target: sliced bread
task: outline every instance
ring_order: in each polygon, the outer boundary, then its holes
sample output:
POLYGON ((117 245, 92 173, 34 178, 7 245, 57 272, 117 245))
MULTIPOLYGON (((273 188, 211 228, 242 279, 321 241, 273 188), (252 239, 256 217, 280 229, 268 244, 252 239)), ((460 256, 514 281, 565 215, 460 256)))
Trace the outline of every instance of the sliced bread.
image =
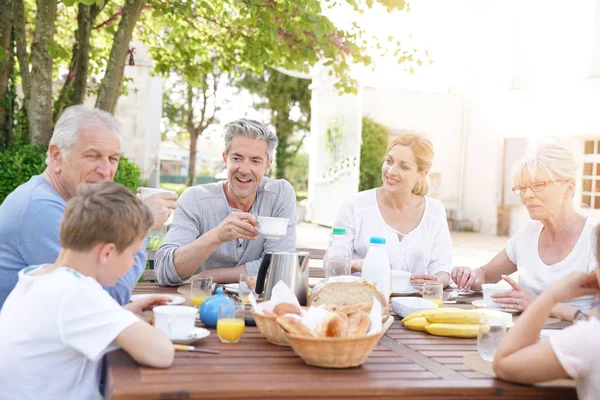
POLYGON ((316 284, 312 291, 308 302, 308 306, 335 305, 339 307, 359 304, 364 303, 372 303, 374 297, 382 304, 382 315, 389 315, 388 305, 385 296, 370 282, 358 277, 346 276, 342 277, 334 277, 322 280, 316 284))

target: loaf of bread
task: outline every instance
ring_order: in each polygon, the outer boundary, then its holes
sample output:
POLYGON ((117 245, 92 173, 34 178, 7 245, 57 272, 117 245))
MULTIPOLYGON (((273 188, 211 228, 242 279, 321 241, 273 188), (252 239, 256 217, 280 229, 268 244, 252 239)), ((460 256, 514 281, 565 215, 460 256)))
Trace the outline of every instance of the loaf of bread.
POLYGON ((283 302, 276 305, 273 311, 277 316, 282 316, 286 314, 294 314, 300 316, 302 315, 301 309, 297 306, 295 304, 287 303, 283 302))
POLYGON ((348 320, 348 336, 362 336, 366 335, 370 327, 370 319, 369 314, 363 311, 358 311, 349 315, 348 320))
POLYGON ((318 337, 343 337, 348 335, 348 318, 345 313, 335 312, 331 312, 327 318, 315 329, 315 332, 318 337))
POLYGON ((277 317, 277 323, 284 329, 291 334, 308 336, 312 336, 312 337, 316 336, 302 321, 302 320, 296 317, 290 316, 277 317))
POLYGON ((339 310, 345 307, 349 311, 351 306, 361 305, 357 309, 365 310, 365 303, 371 305, 374 297, 382 304, 382 315, 389 315, 387 300, 385 296, 370 282, 358 277, 346 276, 342 277, 334 277, 322 280, 313 288, 308 303, 309 306, 332 305, 339 307, 339 310))

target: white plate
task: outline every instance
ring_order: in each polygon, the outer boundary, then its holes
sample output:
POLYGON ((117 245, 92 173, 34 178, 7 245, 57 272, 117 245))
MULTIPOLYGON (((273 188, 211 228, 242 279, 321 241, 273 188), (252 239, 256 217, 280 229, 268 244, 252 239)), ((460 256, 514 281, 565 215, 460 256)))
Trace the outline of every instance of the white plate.
POLYGON ((437 305, 430 302, 419 297, 399 297, 391 299, 392 308, 396 314, 401 317, 405 317, 410 314, 417 311, 422 311, 422 310, 438 308, 437 305))
POLYGON ((188 345, 194 342, 202 339, 205 338, 210 335, 210 331, 204 328, 194 328, 194 329, 191 335, 187 338, 171 338, 172 342, 177 344, 181 344, 188 345))
POLYGON ((234 283, 232 284, 225 284, 224 287, 226 290, 232 293, 239 293, 239 283, 234 283))
POLYGON ((476 300, 471 303, 474 307, 483 308, 489 308, 489 309, 501 311, 511 313, 517 313, 521 312, 519 310, 505 309, 500 306, 491 306, 485 303, 484 300, 476 300))
POLYGON ((404 296, 411 295, 419 292, 418 291, 418 290, 411 286, 411 287, 408 288, 400 291, 393 291, 390 293, 394 296, 404 296))
POLYGON ((184 298, 179 296, 167 294, 136 294, 131 296, 131 302, 143 299, 150 296, 155 296, 157 295, 170 297, 171 298, 171 302, 166 305, 179 305, 185 302, 184 298))

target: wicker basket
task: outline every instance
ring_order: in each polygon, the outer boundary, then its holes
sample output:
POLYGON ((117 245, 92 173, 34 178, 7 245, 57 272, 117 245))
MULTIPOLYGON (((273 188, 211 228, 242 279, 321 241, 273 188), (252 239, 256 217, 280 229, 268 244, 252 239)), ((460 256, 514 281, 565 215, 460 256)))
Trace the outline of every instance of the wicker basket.
POLYGON ((290 345, 286 337, 285 331, 283 329, 277 322, 275 317, 267 317, 261 314, 256 313, 252 309, 252 314, 258 328, 262 335, 265 336, 266 340, 270 343, 281 346, 290 346, 290 345))
POLYGON ((287 338, 294 352, 309 365, 327 368, 347 368, 360 366, 364 363, 376 345, 384 332, 367 336, 359 337, 321 338, 316 338, 305 336, 294 335, 286 333, 287 338))

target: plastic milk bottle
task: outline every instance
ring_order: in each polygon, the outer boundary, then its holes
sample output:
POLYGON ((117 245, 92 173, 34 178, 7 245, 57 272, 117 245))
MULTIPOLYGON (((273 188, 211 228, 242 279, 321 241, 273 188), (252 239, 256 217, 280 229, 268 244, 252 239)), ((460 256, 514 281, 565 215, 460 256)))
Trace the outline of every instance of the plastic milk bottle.
POLYGON ((362 271, 362 277, 367 280, 375 284, 378 289, 389 299, 391 292, 391 271, 390 262, 387 253, 385 239, 380 237, 370 237, 370 247, 363 262, 362 271))

